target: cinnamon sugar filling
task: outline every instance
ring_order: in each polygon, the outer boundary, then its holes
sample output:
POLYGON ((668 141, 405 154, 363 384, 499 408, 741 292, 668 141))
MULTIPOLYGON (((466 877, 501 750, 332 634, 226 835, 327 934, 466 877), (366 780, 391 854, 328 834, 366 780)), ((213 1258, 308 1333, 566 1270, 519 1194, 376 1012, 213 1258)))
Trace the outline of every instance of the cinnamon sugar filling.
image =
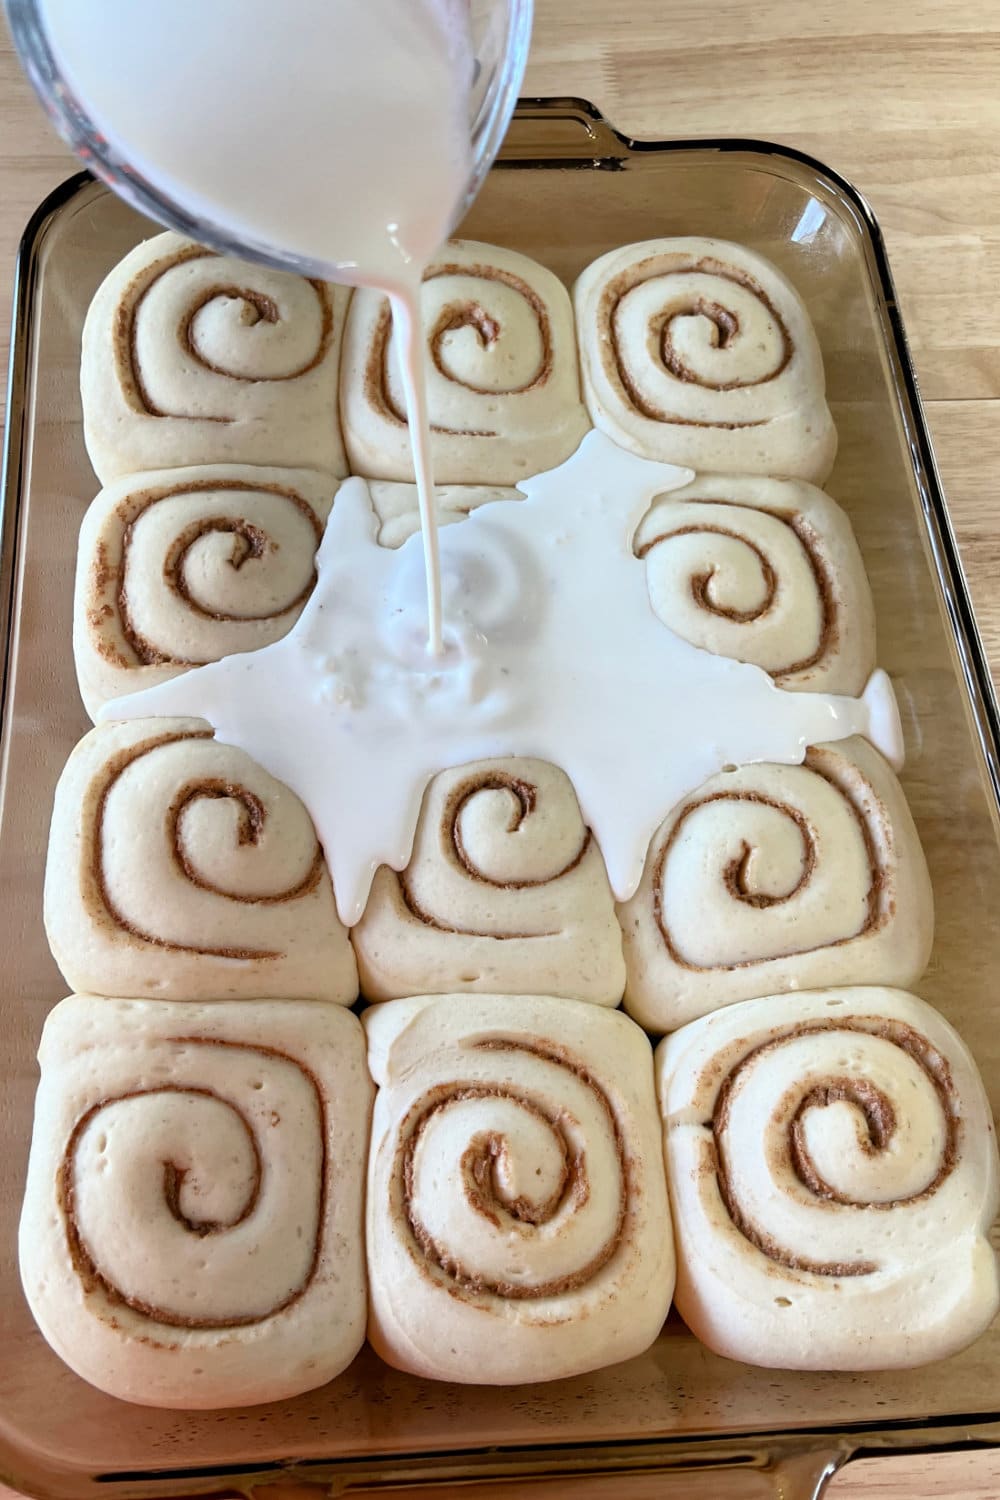
MULTIPOLYGON (((785 524, 799 542, 814 580, 821 609, 821 623, 816 647, 811 654, 768 673, 776 681, 809 670, 827 657, 836 647, 840 634, 834 577, 821 554, 813 527, 798 513, 783 513, 762 508, 759 512, 785 524)), ((636 549, 636 556, 642 561, 661 542, 683 535, 715 534, 729 538, 748 548, 757 557, 765 586, 765 595, 761 605, 743 612, 714 603, 708 594, 714 575, 714 570, 690 577, 691 592, 697 604, 711 613, 737 623, 752 623, 764 619, 774 606, 779 586, 778 573, 760 546, 749 538, 723 525, 693 523, 663 531, 636 549)), ((690 504, 729 506, 735 510, 748 508, 744 502, 717 497, 692 497, 690 504)))
POLYGON ((676 317, 700 315, 709 319, 713 329, 713 347, 728 349, 740 334, 739 317, 731 310, 702 296, 694 297, 689 304, 672 309, 659 326, 651 319, 649 330, 650 348, 656 347, 662 367, 680 381, 708 390, 722 392, 770 383, 786 369, 794 355, 794 347, 785 322, 762 287, 750 274, 709 257, 694 259, 680 265, 673 264, 667 269, 658 269, 655 256, 626 269, 608 281, 599 299, 598 321, 606 371, 616 384, 623 399, 648 420, 665 424, 732 430, 767 425, 768 419, 740 422, 693 421, 662 409, 649 400, 623 354, 617 336, 618 307, 628 293, 650 280, 667 282, 671 276, 701 273, 739 286, 750 292, 765 308, 777 329, 782 348, 774 368, 761 378, 750 381, 713 382, 700 376, 686 364, 672 342, 671 324, 676 317))
POLYGON ((559 1183, 544 1202, 502 1196, 496 1173, 508 1147, 499 1132, 478 1132, 461 1156, 460 1181, 448 1183, 448 1190, 461 1190, 471 1211, 499 1231, 509 1220, 523 1227, 525 1253, 530 1259, 531 1231, 542 1229, 560 1214, 571 1214, 590 1199, 585 1150, 576 1147, 566 1133, 564 1109, 519 1089, 513 1082, 439 1084, 414 1104, 401 1126, 395 1166, 396 1185, 416 1260, 446 1278, 453 1293, 466 1299, 489 1295, 512 1301, 540 1300, 572 1292, 587 1284, 616 1255, 625 1238, 629 1201, 634 1190, 628 1156, 613 1105, 591 1072, 557 1047, 494 1037, 471 1044, 477 1050, 530 1055, 572 1073, 591 1093, 614 1144, 619 1166, 619 1194, 614 1227, 607 1238, 581 1267, 562 1276, 530 1285, 495 1279, 464 1263, 457 1252, 438 1243, 420 1220, 415 1201, 418 1191, 415 1157, 423 1133, 441 1112, 468 1100, 505 1099, 547 1126, 556 1140, 562 1161, 559 1183))
MULTIPOLYGON (((803 948, 725 964, 698 965, 682 955, 671 934, 664 908, 663 877, 667 859, 689 816, 713 802, 747 803, 770 807, 788 817, 797 827, 804 847, 799 878, 787 892, 777 896, 750 891, 746 873, 753 850, 744 840, 740 857, 724 866, 720 877, 731 898, 759 909, 772 908, 791 900, 808 886, 817 860, 815 837, 805 815, 798 808, 761 793, 750 791, 718 792, 689 803, 680 814, 658 854, 653 869, 653 917, 672 962, 690 971, 708 972, 714 969, 730 971, 818 950, 814 948, 803 948)), ((818 946, 834 948, 852 942, 882 927, 891 914, 887 893, 889 878, 880 862, 872 833, 863 810, 830 770, 822 768, 823 753, 814 748, 808 752, 803 765, 838 791, 853 815, 867 855, 870 874, 865 917, 861 927, 818 946)))
MULTIPOLYGON (((193 244, 179 250, 140 271, 123 292, 116 310, 112 331, 113 353, 123 394, 134 410, 149 417, 201 421, 226 422, 235 418, 163 411, 152 399, 145 382, 138 353, 136 323, 142 300, 157 281, 176 267, 193 260, 217 258, 215 252, 193 244)), ((240 300, 245 306, 244 321, 250 326, 259 321, 280 322, 280 311, 272 299, 261 293, 229 284, 220 283, 201 291, 186 313, 177 331, 179 345, 186 354, 211 373, 244 383, 257 383, 261 377, 240 374, 211 363, 201 353, 192 335, 192 323, 202 309, 218 297, 230 297, 240 300)), ((295 380, 315 369, 327 355, 333 332, 333 308, 329 290, 321 281, 309 280, 319 305, 320 327, 316 350, 310 359, 291 372, 262 377, 269 382, 295 380)))
MULTIPOLYGON (((537 322, 543 348, 540 363, 529 379, 518 386, 499 392, 456 378, 444 365, 441 349, 445 334, 465 326, 474 328, 484 349, 491 348, 500 335, 501 325, 484 307, 474 302, 456 301, 442 311, 428 337, 429 355, 436 369, 448 380, 475 395, 505 397, 522 395, 546 385, 551 375, 554 356, 550 318, 543 299, 525 280, 503 268, 482 264, 467 266, 447 264, 435 268, 423 277, 425 282, 445 276, 474 277, 507 285, 527 302, 537 322)), ((380 418, 397 426, 407 426, 407 416, 394 400, 389 383, 389 346, 392 330, 391 308, 386 303, 376 320, 365 369, 364 388, 366 400, 380 418)), ((431 422, 430 431, 449 435, 490 438, 500 436, 494 429, 450 429, 431 422)))
POLYGON ((819 1207, 842 1207, 881 1212, 917 1203, 933 1196, 954 1169, 959 1156, 961 1120, 949 1064, 926 1038, 902 1021, 851 1016, 841 1021, 803 1023, 750 1049, 722 1080, 717 1092, 706 1148, 712 1163, 712 1174, 727 1214, 737 1231, 768 1259, 790 1270, 835 1278, 874 1274, 879 1268, 876 1261, 827 1262, 806 1257, 788 1249, 743 1211, 729 1165, 725 1141, 734 1097, 748 1068, 791 1040, 834 1032, 878 1037, 901 1049, 917 1064, 939 1101, 947 1130, 938 1171, 925 1187, 911 1196, 879 1201, 860 1200, 838 1190, 825 1180, 810 1157, 803 1122, 808 1111, 842 1099, 854 1106, 865 1128, 859 1134, 859 1149, 872 1157, 890 1148, 897 1126, 897 1110, 886 1093, 865 1079, 835 1076, 811 1088, 800 1099, 788 1123, 786 1139, 778 1148, 780 1158, 819 1207))
POLYGON ((169 1039, 174 1044, 238 1049, 293 1063, 315 1094, 320 1132, 320 1167, 318 1187, 317 1231, 309 1265, 301 1281, 277 1304, 260 1313, 222 1319, 180 1315, 130 1293, 114 1284, 99 1266, 80 1225, 76 1208, 75 1156, 80 1139, 92 1120, 111 1103, 166 1093, 193 1094, 218 1101, 236 1113, 246 1133, 255 1166, 251 1189, 237 1217, 226 1222, 188 1220, 180 1209, 178 1200, 186 1169, 169 1160, 163 1160, 163 1197, 168 1212, 186 1231, 202 1239, 227 1232, 246 1221, 258 1207, 265 1156, 249 1122, 233 1105, 212 1089, 167 1082, 151 1089, 139 1089, 99 1100, 82 1115, 71 1132, 57 1172, 56 1194, 70 1258, 84 1295, 102 1294, 111 1308, 125 1307, 145 1318, 168 1327, 192 1329, 233 1329, 257 1324, 288 1309, 306 1293, 315 1278, 323 1246, 323 1217, 329 1189, 326 1114, 322 1090, 314 1074, 299 1059, 267 1045, 246 1046, 219 1038, 184 1036, 169 1039))
MULTIPOLYGON (((135 655, 135 664, 191 666, 199 664, 167 653, 134 627, 126 583, 126 569, 136 523, 154 506, 164 500, 191 494, 227 492, 277 496, 288 500, 310 524, 318 547, 323 529, 310 505, 298 494, 286 486, 231 479, 205 479, 130 495, 117 509, 123 524, 118 568, 110 567, 106 542, 100 542, 91 580, 92 610, 115 582, 115 607, 123 636, 135 655)), ((212 532, 232 533, 235 544, 231 564, 237 570, 248 560, 262 556, 269 540, 265 531, 239 512, 231 517, 215 517, 189 523, 174 539, 163 561, 163 574, 168 585, 190 610, 204 618, 225 622, 247 619, 274 619, 303 605, 315 585, 315 571, 298 596, 273 614, 255 616, 237 615, 205 608, 191 595, 183 575, 191 547, 203 536, 212 532)))
MULTIPOLYGON (((506 831, 514 835, 535 810, 538 797, 538 787, 524 779, 502 771, 490 771, 466 778, 453 788, 447 799, 440 828, 440 845, 443 855, 473 881, 506 891, 524 890, 544 886, 563 878, 577 868, 589 849, 592 835, 589 829, 583 827, 581 843, 576 853, 561 869, 548 876, 501 880, 494 879, 479 867, 463 841, 461 833, 461 815, 469 801, 483 791, 503 791, 511 796, 512 808, 506 831)), ((428 911, 417 901, 405 871, 396 875, 399 892, 407 909, 420 923, 443 933, 489 938, 499 941, 524 940, 560 936, 557 930, 535 933, 513 931, 481 932, 446 922, 428 911)))
MULTIPOLYGON (((178 943, 141 928, 123 913, 110 894, 104 866, 104 824, 108 796, 121 775, 138 760, 157 749, 191 739, 212 740, 212 730, 165 733, 118 753, 102 768, 94 812, 84 836, 84 849, 89 848, 89 881, 84 882, 84 897, 96 894, 100 914, 129 936, 166 950, 249 961, 275 960, 283 956, 281 952, 227 945, 214 946, 178 943)), ((165 814, 164 831, 170 857, 182 877, 202 889, 247 906, 273 906, 297 899, 313 890, 321 878, 324 866, 322 853, 317 844, 313 862, 305 877, 294 888, 274 894, 249 896, 217 887, 199 874, 184 845, 181 823, 185 808, 202 797, 223 798, 237 802, 240 810, 239 844, 257 844, 268 813, 258 797, 247 788, 220 778, 202 778, 183 782, 165 814)))

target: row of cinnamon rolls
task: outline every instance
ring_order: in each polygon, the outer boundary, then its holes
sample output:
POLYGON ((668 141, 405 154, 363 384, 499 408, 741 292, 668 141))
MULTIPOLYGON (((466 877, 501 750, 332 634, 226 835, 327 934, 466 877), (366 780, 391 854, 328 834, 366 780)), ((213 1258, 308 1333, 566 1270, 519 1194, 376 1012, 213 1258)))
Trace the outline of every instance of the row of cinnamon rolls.
POLYGON ((864 986, 748 1001, 683 1027, 653 1053, 645 1034, 622 1013, 570 1000, 533 996, 416 997, 355 1015, 323 1001, 180 1003, 72 996, 48 1017, 21 1239, 22 1278, 35 1317, 53 1348, 84 1378, 118 1397, 151 1405, 210 1408, 284 1399, 337 1377, 368 1338, 389 1364, 431 1379, 503 1385, 563 1378, 646 1354, 672 1305, 713 1351, 759 1365, 812 1369, 877 1369, 914 1365, 958 1351, 988 1324, 998 1304, 996 1263, 986 1235, 998 1205, 997 1153, 988 1103, 968 1051, 942 1016, 903 991, 864 986))
MULTIPOLYGON (((684 238, 643 242, 605 254, 584 271, 571 298, 555 274, 523 254, 473 242, 450 243, 426 270, 422 294, 434 466, 440 483, 510 485, 568 459, 592 423, 630 450, 701 471, 777 475, 823 481, 832 466, 837 439, 826 403, 820 348, 800 298, 775 265, 745 247, 712 239, 684 238)), ((82 372, 85 435, 92 462, 103 484, 124 474, 199 464, 238 463, 309 468, 336 477, 351 472, 386 481, 414 479, 391 311, 381 293, 346 290, 244 263, 167 233, 140 244, 109 274, 93 301, 84 330, 82 372)))
MULTIPOLYGON (((239 466, 206 466, 128 476, 105 487, 83 517, 78 554, 74 616, 75 659, 82 696, 92 718, 109 701, 221 657, 266 646, 291 630, 315 583, 315 556, 335 498, 336 482, 310 471, 239 466)), ((644 576, 652 608, 665 627, 701 649, 759 666, 783 689, 861 694, 875 663, 874 608, 863 564, 848 518, 827 494, 804 482, 745 476, 700 476, 686 486, 658 499, 643 518, 632 541, 636 569, 644 576)), ((370 484, 382 546, 398 547, 419 526, 415 486, 385 481, 370 484)), ((439 495, 442 525, 456 523, 485 501, 520 499, 515 489, 445 485, 439 495)))
POLYGON ((648 1029, 662 1034, 727 1003, 800 987, 856 983, 912 985, 925 969, 933 935, 932 894, 921 846, 899 782, 880 755, 861 738, 811 748, 802 766, 764 764, 724 769, 670 810, 653 840, 637 894, 616 907, 601 854, 564 772, 546 763, 518 758, 479 762, 439 773, 425 793, 410 862, 402 872, 380 867, 363 917, 349 934, 338 919, 330 876, 309 815, 293 792, 198 720, 147 719, 101 725, 84 738, 68 761, 56 793, 46 879, 46 926, 53 953, 71 989, 113 996, 173 999, 314 997, 344 1005, 428 993, 539 992, 625 1008, 648 1029))

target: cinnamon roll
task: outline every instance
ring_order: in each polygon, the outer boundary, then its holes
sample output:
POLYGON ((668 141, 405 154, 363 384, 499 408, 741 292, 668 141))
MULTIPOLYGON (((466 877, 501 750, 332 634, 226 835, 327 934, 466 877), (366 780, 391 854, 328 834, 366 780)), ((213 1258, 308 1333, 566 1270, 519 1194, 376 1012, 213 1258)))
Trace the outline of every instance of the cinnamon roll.
MULTIPOLYGON (((544 267, 516 252, 473 242, 455 241, 425 270, 421 310, 428 358, 427 383, 435 477, 439 483, 514 485, 519 479, 558 466, 576 449, 589 426, 581 399, 572 310, 564 285, 544 267)), ((340 396, 342 424, 352 472, 375 478, 414 481, 414 472, 392 315, 387 299, 373 290, 359 290, 353 296, 345 333, 340 396)))
POLYGON ((837 439, 825 398, 825 378, 819 346, 807 312, 796 291, 772 263, 743 246, 707 237, 650 240, 613 250, 590 265, 577 280, 574 295, 579 332, 585 400, 593 423, 624 447, 642 456, 705 471, 795 477, 821 482, 831 472, 837 439))
POLYGON ((655 612, 671 630, 702 649, 762 667, 782 688, 861 695, 875 665, 875 613, 861 555, 848 519, 831 498, 807 483, 752 477, 702 476, 658 501, 645 516, 635 535, 634 550, 645 561, 650 598, 655 612))
POLYGON ((337 482, 309 471, 233 466, 205 466, 144 474, 111 482, 92 503, 81 526, 74 607, 74 650, 81 695, 92 719, 105 701, 176 676, 191 667, 270 644, 288 632, 297 619, 315 581, 314 561, 337 482))
POLYGON ((115 1397, 145 1405, 191 1409, 240 1406, 285 1398, 324 1384, 347 1366, 362 1345, 365 1319, 362 1194, 371 1097, 360 1024, 342 1008, 310 1003, 168 1004, 74 996, 58 1005, 46 1021, 40 1052, 41 1076, 20 1234, 21 1275, 27 1300, 46 1341, 76 1373, 115 1397))
POLYGON ((297 797, 239 750, 215 740, 209 726, 199 719, 162 719, 109 723, 90 732, 72 752, 56 790, 45 883, 45 923, 52 953, 71 988, 111 996, 180 1000, 309 997, 350 1005, 357 996, 357 971, 347 934, 338 919, 329 874, 309 815, 297 797))
MULTIPOLYGON (((381 546, 396 549, 421 529, 417 485, 399 482, 374 480, 369 483, 370 496, 379 521, 378 541, 381 546)), ((500 500, 518 500, 523 498, 517 488, 497 485, 440 485, 435 487, 438 526, 442 527, 458 522, 483 505, 500 500)))
POLYGON ((562 770, 541 761, 515 758, 478 762, 441 773, 431 783, 424 798, 409 866, 400 874, 384 866, 377 872, 366 911, 352 933, 364 995, 371 1001, 416 994, 478 991, 520 993, 529 989, 614 1006, 621 1000, 625 975, 614 903, 600 851, 583 821, 572 785, 562 770))
POLYGON ((367 1245, 370 1285, 369 1340, 388 1363, 430 1378, 481 1384, 533 1382, 581 1373, 640 1354, 656 1338, 670 1304, 674 1262, 648 1040, 623 1014, 548 996, 484 996, 402 999, 366 1013, 370 1071, 378 1086, 368 1178, 367 1245))
POLYGON ((970 1053, 948 1023, 925 1003, 900 991, 865 987, 760 998, 698 1021, 662 1043, 656 1058, 678 1256, 677 1307, 694 1333, 718 1353, 753 1364, 793 1369, 881 1369, 906 1367, 949 1356, 986 1328, 998 1308, 997 1267, 987 1233, 1000 1204, 996 1139, 988 1101, 970 1053))
POLYGON ((803 766, 766 764, 732 768, 711 778, 673 810, 652 840, 640 886, 632 899, 620 906, 627 974, 624 1006, 648 1031, 666 1032, 731 1002, 785 990, 849 982, 910 985, 925 971, 933 939, 933 897, 920 841, 900 785, 881 756, 862 738, 809 748, 803 766))
POLYGON ((342 326, 349 295, 346 290, 220 255, 170 231, 137 245, 106 277, 90 306, 83 332, 81 378, 85 442, 94 468, 102 484, 124 474, 199 464, 243 463, 313 468, 338 477, 347 472, 336 404, 342 326))

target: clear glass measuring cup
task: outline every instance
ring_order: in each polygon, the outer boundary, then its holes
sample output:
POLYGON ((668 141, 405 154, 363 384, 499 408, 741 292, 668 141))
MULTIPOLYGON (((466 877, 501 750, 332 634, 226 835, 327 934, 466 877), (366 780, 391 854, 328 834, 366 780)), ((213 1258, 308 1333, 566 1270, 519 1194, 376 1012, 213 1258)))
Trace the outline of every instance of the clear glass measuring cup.
MULTIPOLYGON (((93 172, 138 211, 187 236, 215 248, 308 276, 329 277, 331 268, 270 243, 263 243, 214 223, 205 213, 187 208, 182 202, 148 180, 123 149, 107 140, 61 73, 45 25, 41 0, 3 0, 12 36, 26 72, 58 132, 93 172)), ((467 0, 475 76, 470 97, 471 168, 465 192, 455 211, 457 224, 477 193, 499 149, 516 103, 529 47, 534 0, 467 0)))

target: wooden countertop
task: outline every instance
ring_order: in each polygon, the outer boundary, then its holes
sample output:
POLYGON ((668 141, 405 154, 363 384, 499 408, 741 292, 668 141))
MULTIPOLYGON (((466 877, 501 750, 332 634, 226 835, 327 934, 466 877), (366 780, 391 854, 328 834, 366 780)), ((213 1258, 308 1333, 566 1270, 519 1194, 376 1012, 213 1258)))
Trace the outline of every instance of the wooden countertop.
MULTIPOLYGON (((1000 9, 994 0, 787 0, 768 6, 757 0, 539 0, 526 94, 576 94, 593 100, 620 129, 637 136, 686 137, 733 134, 793 144, 825 161, 855 182, 870 200, 885 232, 946 490, 994 674, 1000 669, 1000 592, 991 584, 1000 569, 1000 114, 1000 9)), ((23 225, 39 200, 76 165, 50 131, 4 36, 0 36, 0 307, 9 307, 13 258, 23 225)), ((920 1500, 994 1500, 1000 1493, 1000 1453, 866 1459, 844 1470, 826 1491, 831 1500, 920 1500)), ((0 354, 6 363, 6 312, 0 354)))

